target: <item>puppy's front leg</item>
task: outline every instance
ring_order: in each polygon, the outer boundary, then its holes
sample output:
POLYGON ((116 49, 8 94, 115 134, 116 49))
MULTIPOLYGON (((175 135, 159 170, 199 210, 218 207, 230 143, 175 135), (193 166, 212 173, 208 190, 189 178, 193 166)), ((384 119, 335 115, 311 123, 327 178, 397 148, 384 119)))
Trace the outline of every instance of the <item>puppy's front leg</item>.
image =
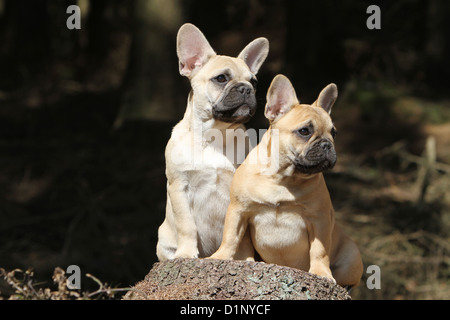
MULTIPOLYGON (((215 259, 230 260, 235 258, 237 252, 245 233, 247 228, 248 222, 243 213, 243 210, 239 204, 230 203, 225 217, 223 237, 222 242, 218 250, 211 256, 207 259, 215 259)), ((244 248, 248 247, 248 241, 244 247, 244 248)), ((250 257, 244 257, 247 258, 252 258, 250 257)))
POLYGON ((183 179, 177 179, 168 185, 168 194, 171 202, 177 235, 177 249, 173 258, 197 258, 199 254, 197 240, 197 227, 189 206, 188 199, 185 191, 185 187, 181 181, 183 179))
POLYGON ((329 226, 322 224, 316 224, 310 229, 309 234, 311 243, 310 246, 310 265, 309 272, 317 275, 331 279, 332 281, 336 283, 335 279, 333 278, 332 273, 330 267, 330 261, 329 254, 331 243, 331 234, 329 226))

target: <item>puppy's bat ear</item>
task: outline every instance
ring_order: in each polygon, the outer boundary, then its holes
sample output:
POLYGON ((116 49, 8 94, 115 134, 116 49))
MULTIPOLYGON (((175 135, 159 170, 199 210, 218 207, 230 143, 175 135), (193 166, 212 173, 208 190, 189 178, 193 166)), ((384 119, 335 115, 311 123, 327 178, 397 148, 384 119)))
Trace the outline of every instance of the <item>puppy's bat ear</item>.
POLYGON ((321 107, 329 114, 331 114, 331 110, 338 96, 338 91, 337 86, 333 83, 331 83, 323 89, 320 93, 318 98, 315 102, 314 104, 319 107, 321 107))
POLYGON ((241 52, 237 57, 244 60, 253 74, 257 74, 258 71, 265 60, 268 54, 269 50, 269 42, 266 38, 262 37, 254 40, 247 45, 241 52))
POLYGON ((197 27, 190 23, 186 23, 179 29, 177 37, 177 53, 179 60, 179 66, 180 74, 189 78, 191 78, 196 71, 206 64, 209 59, 216 54, 203 34, 197 27))
POLYGON ((277 75, 273 80, 269 88, 267 95, 267 101, 265 109, 265 116, 271 123, 276 121, 292 109, 293 106, 299 104, 295 91, 289 79, 283 75, 277 75))

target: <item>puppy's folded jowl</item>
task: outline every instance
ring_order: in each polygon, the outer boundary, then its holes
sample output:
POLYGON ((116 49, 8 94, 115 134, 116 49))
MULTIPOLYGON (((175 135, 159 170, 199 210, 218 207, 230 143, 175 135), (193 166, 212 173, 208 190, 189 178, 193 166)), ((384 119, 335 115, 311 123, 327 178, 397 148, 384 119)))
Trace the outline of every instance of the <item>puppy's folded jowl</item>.
POLYGON ((311 174, 322 172, 333 168, 336 162, 337 158, 336 152, 332 142, 327 139, 319 139, 310 146, 305 150, 304 155, 299 155, 295 158, 294 163, 297 170, 302 173, 311 174))
POLYGON ((251 119, 251 118, 255 113, 257 104, 254 92, 255 88, 248 84, 244 83, 231 83, 225 88, 224 93, 220 97, 218 102, 213 105, 213 115, 215 119, 227 122, 237 122, 244 123, 251 119))

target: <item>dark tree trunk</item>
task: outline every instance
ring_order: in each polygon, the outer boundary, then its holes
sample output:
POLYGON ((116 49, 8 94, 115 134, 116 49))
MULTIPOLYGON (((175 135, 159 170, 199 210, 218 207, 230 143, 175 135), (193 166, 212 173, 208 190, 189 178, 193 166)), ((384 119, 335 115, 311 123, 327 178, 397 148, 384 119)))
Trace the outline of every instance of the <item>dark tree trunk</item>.
POLYGON ((134 0, 133 9, 132 41, 131 45, 128 69, 123 85, 124 92, 119 113, 113 126, 118 129, 126 120, 135 119, 141 119, 161 121, 169 121, 180 120, 185 111, 188 89, 186 88, 185 95, 178 92, 183 92, 177 85, 184 82, 188 83, 186 79, 181 79, 178 69, 178 61, 176 53, 176 36, 178 28, 182 25, 182 17, 179 0, 163 1, 134 0))

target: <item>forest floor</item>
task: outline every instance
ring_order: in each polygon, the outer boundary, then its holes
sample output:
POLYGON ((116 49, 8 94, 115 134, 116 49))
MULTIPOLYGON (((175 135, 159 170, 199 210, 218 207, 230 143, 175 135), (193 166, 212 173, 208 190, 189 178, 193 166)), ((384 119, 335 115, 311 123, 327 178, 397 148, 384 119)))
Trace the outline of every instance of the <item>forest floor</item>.
MULTIPOLYGON (((156 260, 155 248, 158 228, 164 218, 166 195, 164 149, 174 123, 143 121, 129 121, 116 131, 111 128, 119 108, 118 93, 108 92, 99 94, 81 94, 66 97, 55 102, 46 102, 37 107, 23 105, 22 100, 0 97, 0 267, 8 270, 33 268, 36 279, 51 287, 51 276, 56 266, 64 269, 74 264, 79 266, 83 275, 89 273, 112 286, 123 287, 131 286, 144 278, 156 260)), ((368 289, 365 281, 370 274, 365 272, 360 286, 352 293, 353 299, 450 299, 450 122, 450 100, 433 101, 386 90, 376 94, 369 90, 354 88, 348 85, 331 114, 339 132, 337 142, 338 163, 332 171, 326 174, 326 179, 336 211, 337 220, 357 243, 362 253, 365 269, 370 265, 379 265, 381 272, 381 289, 368 289), (433 140, 428 140, 432 150, 426 154, 437 159, 426 161, 425 143, 430 136, 434 137, 435 147, 433 152, 433 140)), ((82 290, 95 290, 97 283, 83 276, 82 290)), ((12 292, 6 283, 0 281, 1 296, 6 299, 12 292)))

